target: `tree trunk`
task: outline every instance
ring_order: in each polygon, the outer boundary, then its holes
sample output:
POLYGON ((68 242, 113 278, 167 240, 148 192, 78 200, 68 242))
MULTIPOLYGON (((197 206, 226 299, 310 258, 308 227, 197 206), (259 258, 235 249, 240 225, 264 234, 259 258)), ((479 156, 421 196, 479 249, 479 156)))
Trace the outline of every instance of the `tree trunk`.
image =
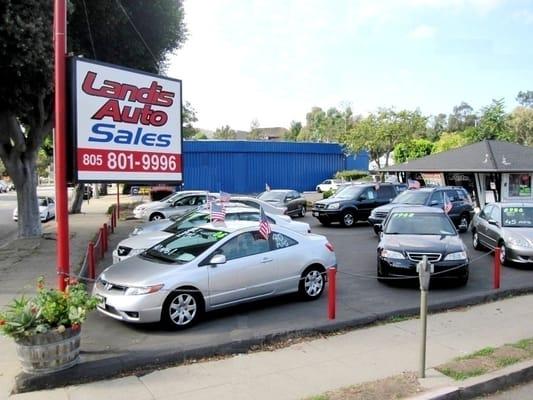
POLYGON ((74 214, 76 214, 81 213, 81 209, 83 201, 84 188, 85 184, 77 184, 75 188, 74 189, 73 200, 72 200, 70 208, 69 213, 74 214))
POLYGON ((16 186, 18 214, 18 237, 37 237, 42 235, 42 229, 38 204, 37 191, 37 172, 35 158, 26 158, 20 162, 23 164, 25 179, 19 180, 14 180, 16 186))

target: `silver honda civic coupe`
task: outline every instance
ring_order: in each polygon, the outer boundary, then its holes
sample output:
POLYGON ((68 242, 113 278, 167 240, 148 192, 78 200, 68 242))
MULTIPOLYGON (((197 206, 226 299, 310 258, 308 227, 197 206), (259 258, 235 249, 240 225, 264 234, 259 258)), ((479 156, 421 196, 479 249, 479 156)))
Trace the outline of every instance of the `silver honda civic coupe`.
POLYGON ((294 292, 298 292, 304 300, 313 300, 319 298, 325 288, 327 268, 337 266, 333 247, 325 236, 313 234, 304 235, 277 225, 270 225, 271 231, 266 241, 258 230, 259 222, 241 221, 228 221, 224 223, 204 224, 166 239, 139 255, 113 265, 104 270, 98 278, 92 293, 100 299, 98 311, 113 318, 134 323, 162 322, 174 329, 185 329, 197 322, 205 312, 247 302, 294 292))

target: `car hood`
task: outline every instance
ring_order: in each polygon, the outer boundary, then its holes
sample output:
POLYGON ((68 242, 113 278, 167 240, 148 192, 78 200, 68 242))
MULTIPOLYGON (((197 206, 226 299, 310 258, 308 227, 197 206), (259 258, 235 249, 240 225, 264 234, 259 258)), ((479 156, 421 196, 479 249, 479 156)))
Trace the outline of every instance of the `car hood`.
POLYGON ((99 279, 122 286, 143 286, 159 284, 165 282, 168 275, 174 273, 185 265, 161 263, 154 261, 144 259, 138 256, 135 256, 113 265, 104 270, 100 275, 99 279))
POLYGON ((511 228, 505 227, 503 228, 504 234, 504 239, 506 239, 510 237, 520 239, 526 240, 533 244, 533 228, 511 228))
POLYGON ((142 234, 138 235, 125 239, 119 243, 119 247, 120 246, 128 247, 134 249, 145 249, 149 248, 171 236, 173 234, 163 231, 155 231, 142 234))
POLYGON ((166 202, 156 201, 152 201, 154 202, 150 202, 140 205, 140 207, 142 207, 145 209, 149 209, 153 210, 154 209, 158 209, 168 207, 170 203, 166 202))
POLYGON ((334 203, 337 203, 346 201, 350 201, 350 199, 345 199, 330 197, 329 198, 317 201, 315 204, 322 204, 326 205, 334 203))
POLYGON ((387 212, 387 214, 391 210, 396 207, 408 206, 409 207, 419 207, 423 205, 404 204, 400 203, 389 203, 375 208, 373 211, 376 212, 387 212))
POLYGON ((385 249, 398 251, 403 253, 405 251, 409 252, 432 253, 439 253, 446 254, 454 252, 464 251, 465 247, 459 236, 433 235, 390 235, 384 234, 379 245, 385 249))

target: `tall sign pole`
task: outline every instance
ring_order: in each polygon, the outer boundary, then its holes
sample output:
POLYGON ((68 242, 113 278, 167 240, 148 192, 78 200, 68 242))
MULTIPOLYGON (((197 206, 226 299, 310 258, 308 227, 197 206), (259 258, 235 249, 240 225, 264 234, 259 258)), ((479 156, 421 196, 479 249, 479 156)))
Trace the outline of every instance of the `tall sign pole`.
POLYGON ((54 0, 54 24, 53 28, 54 46, 54 77, 55 99, 54 116, 55 120, 54 139, 56 215, 56 231, 57 235, 56 256, 57 282, 59 290, 65 290, 66 286, 65 280, 68 276, 70 268, 69 251, 68 202, 67 190, 66 157, 66 115, 67 111, 66 102, 66 21, 67 15, 66 0, 54 0))

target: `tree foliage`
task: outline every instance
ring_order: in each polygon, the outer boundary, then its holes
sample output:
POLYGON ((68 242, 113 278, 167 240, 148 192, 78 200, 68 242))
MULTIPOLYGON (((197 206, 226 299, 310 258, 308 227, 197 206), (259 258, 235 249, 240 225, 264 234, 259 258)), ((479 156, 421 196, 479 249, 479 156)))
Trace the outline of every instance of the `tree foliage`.
POLYGON ((512 140, 512 134, 508 128, 507 121, 508 117, 505 111, 505 107, 503 98, 498 100, 493 100, 491 104, 482 109, 479 124, 474 131, 468 132, 469 140, 471 142, 475 142, 483 140, 491 140, 495 139, 502 140, 512 140))
POLYGON ((284 135, 284 139, 289 141, 293 141, 297 140, 298 136, 302 130, 302 126, 301 122, 297 121, 291 121, 290 127, 288 131, 284 135))
POLYGON ((254 140, 261 139, 262 137, 260 129, 260 125, 258 120, 259 119, 255 118, 251 121, 250 126, 250 130, 248 134, 248 138, 254 140))
POLYGON ((527 90, 529 91, 520 91, 517 96, 516 99, 522 107, 533 107, 533 91, 527 90))
POLYGON ((514 109, 509 118, 509 128, 515 139, 517 143, 524 145, 529 146, 533 145, 533 108, 527 107, 518 107, 514 109))
POLYGON ((448 117, 448 123, 446 129, 450 132, 459 131, 463 131, 469 127, 475 126, 476 124, 477 117, 473 109, 469 104, 465 102, 461 102, 459 105, 454 107, 452 113, 448 117))
POLYGON ((190 103, 191 102, 186 101, 182 107, 182 123, 183 127, 182 134, 183 138, 189 138, 193 137, 199 133, 199 131, 197 128, 193 127, 193 123, 198 121, 195 110, 190 103))
POLYGON ((467 139, 464 134, 456 132, 443 132, 440 137, 434 144, 433 153, 437 153, 450 150, 456 148, 466 145, 468 143, 467 139))
POLYGON ((396 163, 402 163, 406 161, 415 159, 429 155, 433 152, 434 147, 434 143, 426 139, 416 139, 409 141, 400 143, 394 148, 394 152, 393 156, 396 163))
MULTIPOLYGON (((52 2, 37 0, 4 0, 0 6, 0 83, 0 157, 17 188, 17 198, 19 213, 19 236, 37 236, 41 234, 36 190, 37 180, 37 156, 44 138, 51 133, 53 110, 53 86, 52 81, 53 59, 52 36, 52 2)), ((69 5, 68 30, 68 51, 74 54, 157 73, 164 65, 166 55, 179 47, 186 37, 181 0, 154 0, 147 2, 132 0, 124 3, 124 12, 117 1, 97 0, 90 1, 70 0, 69 5), (132 21, 144 39, 149 49, 141 42, 132 25, 132 21)))
POLYGON ((214 138, 219 139, 236 139, 236 134, 235 130, 231 129, 229 125, 226 125, 219 128, 217 128, 214 134, 214 138))

